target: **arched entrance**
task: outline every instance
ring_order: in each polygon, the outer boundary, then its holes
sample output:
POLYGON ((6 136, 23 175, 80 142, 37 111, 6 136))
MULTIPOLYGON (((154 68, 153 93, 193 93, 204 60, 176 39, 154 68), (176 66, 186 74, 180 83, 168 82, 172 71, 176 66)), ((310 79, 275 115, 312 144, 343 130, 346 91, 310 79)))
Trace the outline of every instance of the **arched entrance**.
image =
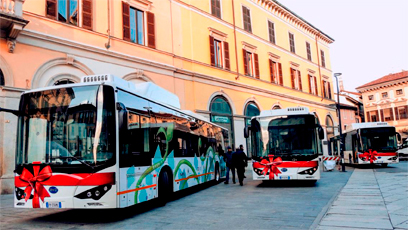
POLYGON ((328 114, 326 117, 326 132, 328 144, 328 155, 337 155, 338 151, 337 150, 337 144, 335 144, 334 137, 334 128, 335 130, 334 124, 332 119, 328 114))
MULTIPOLYGON (((253 102, 248 102, 245 108, 244 114, 245 118, 245 126, 249 126, 252 117, 260 115, 260 110, 257 105, 253 102)), ((251 142, 252 144, 251 137, 251 136, 246 139, 247 147, 247 155, 248 157, 252 157, 252 149, 251 142)))
POLYGON ((235 148, 235 144, 233 120, 233 116, 231 107, 226 98, 222 96, 217 96, 212 99, 212 100, 210 104, 210 121, 221 126, 227 129, 228 129, 228 137, 224 137, 225 144, 231 146, 234 150, 235 148))
POLYGON ((4 76, 2 71, 0 68, 0 86, 4 86, 5 84, 4 76))

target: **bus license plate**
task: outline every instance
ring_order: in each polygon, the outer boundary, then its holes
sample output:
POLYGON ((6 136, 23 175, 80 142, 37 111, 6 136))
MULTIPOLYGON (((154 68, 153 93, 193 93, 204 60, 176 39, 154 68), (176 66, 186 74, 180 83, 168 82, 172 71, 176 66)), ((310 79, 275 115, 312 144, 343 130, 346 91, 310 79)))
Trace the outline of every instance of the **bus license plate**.
POLYGON ((47 208, 61 208, 62 206, 61 207, 61 202, 47 202, 46 205, 47 208))
POLYGON ((290 176, 279 176, 279 179, 284 180, 290 180, 290 176))

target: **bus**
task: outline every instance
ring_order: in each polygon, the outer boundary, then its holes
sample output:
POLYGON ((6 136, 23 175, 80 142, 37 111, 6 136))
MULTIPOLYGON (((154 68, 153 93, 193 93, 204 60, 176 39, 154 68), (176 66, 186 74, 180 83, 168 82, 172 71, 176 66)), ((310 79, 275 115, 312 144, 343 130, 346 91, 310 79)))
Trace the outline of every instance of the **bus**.
POLYGON ((401 139, 400 134, 396 132, 395 127, 390 125, 386 122, 367 122, 365 123, 353 123, 343 132, 344 146, 344 162, 350 164, 380 164, 385 167, 389 164, 399 163, 399 160, 397 150, 397 141, 401 139))
POLYGON ((324 132, 313 112, 312 114, 307 107, 291 107, 293 108, 280 109, 276 110, 262 111, 259 116, 251 118, 251 125, 244 128, 244 137, 251 137, 252 144, 254 149, 252 154, 253 180, 305 180, 314 183, 320 178, 319 157, 322 153, 321 141, 324 137, 324 132))
POLYGON ((163 206, 172 193, 203 183, 220 180, 225 174, 225 163, 221 156, 228 142, 228 134, 226 129, 209 122, 203 117, 190 111, 180 110, 180 104, 177 96, 151 83, 134 84, 109 74, 83 76, 80 83, 56 86, 30 90, 22 94, 18 110, 0 109, 4 112, 10 112, 18 116, 15 177, 14 208, 95 208, 99 209, 122 208, 157 198, 163 206))

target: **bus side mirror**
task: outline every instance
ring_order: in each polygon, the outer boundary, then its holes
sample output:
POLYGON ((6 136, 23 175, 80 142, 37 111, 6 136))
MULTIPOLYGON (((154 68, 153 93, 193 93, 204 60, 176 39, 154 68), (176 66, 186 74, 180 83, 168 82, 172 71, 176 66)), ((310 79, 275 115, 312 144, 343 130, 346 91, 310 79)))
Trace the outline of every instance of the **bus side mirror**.
POLYGON ((244 129, 244 137, 247 138, 249 137, 250 133, 250 127, 248 126, 247 125, 244 129))
POLYGON ((318 128, 318 132, 319 138, 320 140, 324 139, 324 131, 322 127, 320 125, 318 128))
POLYGON ((118 116, 118 127, 120 131, 124 131, 128 130, 128 112, 126 108, 123 103, 118 102, 117 104, 118 116))
POLYGON ((401 142, 402 139, 400 134, 397 132, 396 133, 397 137, 397 141, 400 142, 401 142))

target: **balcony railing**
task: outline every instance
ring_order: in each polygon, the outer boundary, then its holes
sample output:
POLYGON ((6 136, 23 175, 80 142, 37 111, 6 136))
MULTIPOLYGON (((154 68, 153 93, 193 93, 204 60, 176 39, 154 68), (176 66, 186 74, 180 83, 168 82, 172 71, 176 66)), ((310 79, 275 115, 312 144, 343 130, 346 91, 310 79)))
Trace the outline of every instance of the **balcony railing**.
POLYGON ((2 38, 6 38, 7 40, 8 52, 13 53, 16 43, 16 39, 18 35, 28 23, 30 21, 23 19, 23 5, 25 0, 0 0, 0 34, 2 38))

